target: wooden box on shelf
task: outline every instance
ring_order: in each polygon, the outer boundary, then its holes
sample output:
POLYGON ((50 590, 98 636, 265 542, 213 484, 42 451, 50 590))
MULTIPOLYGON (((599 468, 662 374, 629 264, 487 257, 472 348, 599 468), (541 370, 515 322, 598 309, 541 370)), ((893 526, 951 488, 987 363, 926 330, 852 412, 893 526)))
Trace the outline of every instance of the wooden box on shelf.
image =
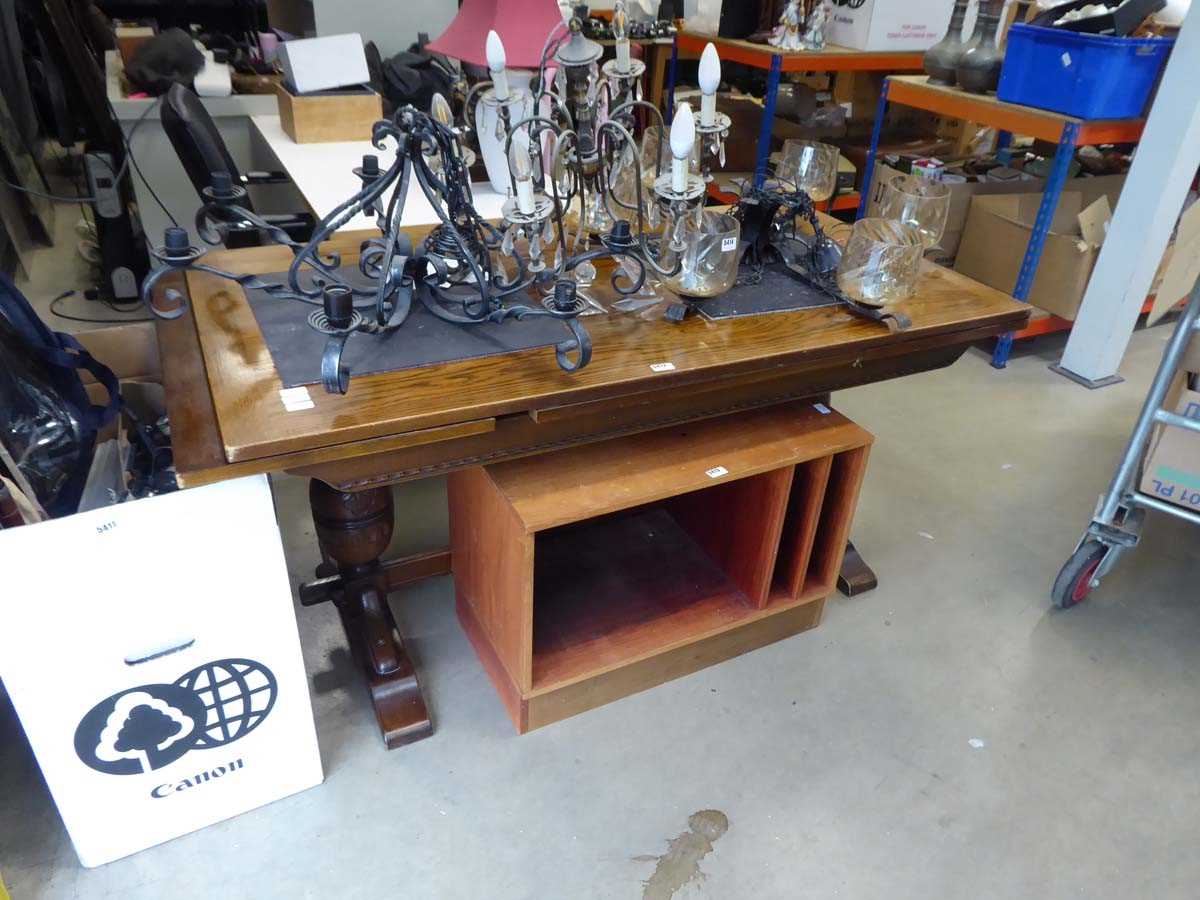
POLYGON ((295 94, 282 80, 276 87, 281 125, 284 131, 297 143, 317 143, 370 140, 373 125, 383 117, 381 96, 368 86, 354 87, 308 94, 295 94))
POLYGON ((458 616, 518 730, 522 733, 690 673, 818 625, 826 596, 833 592, 873 437, 839 413, 807 403, 791 403, 452 473, 449 478, 452 559, 458 616))

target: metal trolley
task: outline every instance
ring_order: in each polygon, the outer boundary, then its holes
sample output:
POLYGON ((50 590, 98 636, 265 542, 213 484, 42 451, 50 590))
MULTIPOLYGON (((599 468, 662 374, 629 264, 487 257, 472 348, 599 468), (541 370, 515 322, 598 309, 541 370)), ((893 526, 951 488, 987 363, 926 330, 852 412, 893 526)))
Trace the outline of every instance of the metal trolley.
POLYGON ((1113 567, 1123 552, 1137 545, 1146 509, 1154 509, 1200 526, 1200 515, 1138 490, 1146 455, 1156 423, 1200 432, 1200 419, 1192 419, 1161 408, 1193 333, 1200 330, 1200 285, 1198 281, 1168 344, 1119 466, 1107 492, 1098 505, 1096 515, 1055 581, 1051 593, 1054 606, 1066 609, 1083 601, 1113 567))

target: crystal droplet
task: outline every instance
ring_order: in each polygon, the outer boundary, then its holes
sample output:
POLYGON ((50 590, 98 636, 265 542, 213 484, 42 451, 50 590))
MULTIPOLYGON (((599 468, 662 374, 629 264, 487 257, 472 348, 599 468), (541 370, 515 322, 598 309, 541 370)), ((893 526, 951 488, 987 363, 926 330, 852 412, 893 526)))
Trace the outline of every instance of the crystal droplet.
POLYGON ((549 244, 554 239, 554 225, 552 217, 547 217, 542 233, 542 238, 544 243, 549 244))
POLYGON ((589 259, 577 266, 575 270, 578 280, 581 285, 590 285, 594 280, 596 276, 596 268, 589 259))
POLYGON ((657 202, 652 201, 649 205, 647 212, 647 222, 650 228, 653 230, 658 228, 660 221, 659 207, 657 202))
POLYGON ((724 168, 726 161, 726 154, 725 143, 722 139, 719 143, 718 157, 719 167, 724 168))
POLYGON ((562 248, 560 243, 556 247, 553 264, 556 272, 561 270, 563 262, 562 248))
POLYGON ((529 243, 529 256, 531 260, 535 260, 540 259, 542 248, 540 233, 534 233, 531 237, 529 243))
POLYGON ((686 231, 687 218, 684 216, 680 216, 676 222, 673 232, 673 238, 676 243, 683 244, 686 231))
POLYGON ((505 256, 512 255, 514 248, 515 237, 514 233, 516 229, 514 225, 506 230, 502 240, 501 250, 505 256))
POLYGON ((503 142, 505 138, 505 133, 502 119, 497 112, 497 120, 495 132, 496 141, 503 142))

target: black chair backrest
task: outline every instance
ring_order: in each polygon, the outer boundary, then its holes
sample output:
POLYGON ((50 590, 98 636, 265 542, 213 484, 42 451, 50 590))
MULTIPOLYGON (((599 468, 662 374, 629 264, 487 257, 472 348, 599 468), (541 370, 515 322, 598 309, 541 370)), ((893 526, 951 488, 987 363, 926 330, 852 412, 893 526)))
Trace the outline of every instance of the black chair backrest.
MULTIPOLYGON (((212 119, 197 95, 185 86, 177 83, 170 88, 163 98, 161 116, 164 129, 198 194, 211 185, 211 173, 220 170, 228 171, 235 185, 241 185, 240 173, 212 119)), ((240 205, 253 211, 248 195, 240 205)))

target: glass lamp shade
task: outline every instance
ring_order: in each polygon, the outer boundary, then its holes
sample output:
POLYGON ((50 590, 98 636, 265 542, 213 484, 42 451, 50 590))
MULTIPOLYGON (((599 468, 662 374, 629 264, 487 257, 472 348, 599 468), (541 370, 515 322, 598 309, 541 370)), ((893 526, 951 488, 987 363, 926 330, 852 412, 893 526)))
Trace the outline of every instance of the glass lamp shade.
POLYGON ((914 226, 881 218, 864 218, 855 223, 839 264, 837 277, 839 289, 852 299, 869 306, 877 307, 906 298, 912 293, 918 278, 925 248, 918 230, 914 226))
POLYGON ((671 265, 674 258, 681 258, 682 263, 680 271, 676 276, 664 279, 664 285, 682 296, 706 298, 723 294, 734 286, 738 274, 740 223, 731 215, 703 209, 698 216, 690 212, 664 235, 664 261, 671 265), (682 250, 671 246, 673 238, 678 238, 683 246, 682 250))
POLYGON ((929 249, 938 245, 944 235, 950 207, 951 190, 946 184, 917 175, 908 174, 894 179, 884 186, 879 209, 880 217, 914 226, 919 232, 925 249, 929 249))
POLYGON ((827 144, 811 141, 790 139, 785 141, 780 162, 776 168, 777 177, 806 192, 814 202, 820 203, 828 200, 835 192, 838 170, 839 152, 837 148, 827 144))

